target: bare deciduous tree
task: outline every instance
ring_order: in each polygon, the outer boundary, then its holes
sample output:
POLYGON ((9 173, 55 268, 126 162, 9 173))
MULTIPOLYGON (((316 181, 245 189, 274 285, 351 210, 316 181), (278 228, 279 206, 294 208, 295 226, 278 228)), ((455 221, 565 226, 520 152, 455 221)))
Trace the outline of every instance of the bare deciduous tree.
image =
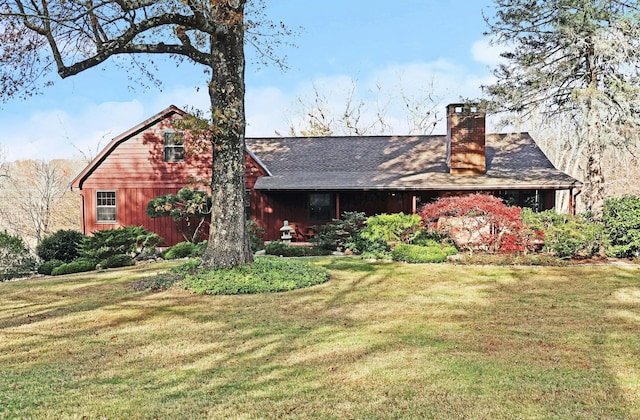
POLYGON ((435 96, 433 82, 419 90, 408 92, 399 76, 397 86, 393 86, 390 91, 385 91, 379 83, 364 93, 358 87, 358 80, 349 80, 349 88, 338 86, 313 86, 311 97, 297 97, 297 108, 290 119, 288 132, 290 136, 322 136, 341 135, 352 136, 379 135, 402 129, 403 134, 431 134, 441 119, 438 113, 441 99, 435 96), (397 115, 392 115, 392 107, 397 115), (399 123, 402 119, 406 123, 399 123))
POLYGON ((79 213, 77 197, 70 189, 70 182, 80 168, 78 162, 62 160, 46 161, 27 160, 8 163, 9 179, 0 190, 0 216, 4 229, 20 236, 28 243, 33 246, 40 242, 44 237, 60 229, 77 229, 79 221, 79 213))

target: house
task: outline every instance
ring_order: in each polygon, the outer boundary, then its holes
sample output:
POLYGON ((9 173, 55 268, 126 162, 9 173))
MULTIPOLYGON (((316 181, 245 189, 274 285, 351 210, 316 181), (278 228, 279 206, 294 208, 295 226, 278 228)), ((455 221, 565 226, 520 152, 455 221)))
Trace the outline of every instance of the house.
MULTIPOLYGON (((485 111, 472 106, 455 104, 447 106, 447 135, 413 136, 374 136, 246 138, 245 179, 247 195, 247 216, 256 220, 265 230, 265 239, 273 240, 280 237, 280 228, 285 220, 296 227, 297 239, 306 239, 313 226, 325 223, 347 211, 362 211, 369 214, 418 211, 421 205, 447 195, 480 192, 493 194, 512 204, 544 210, 554 208, 557 191, 568 191, 573 199, 581 186, 580 182, 555 168, 527 133, 509 134, 485 134, 485 111)), ((96 230, 128 225, 142 225, 163 237, 167 245, 182 240, 170 218, 151 219, 146 216, 146 203, 154 197, 176 191, 187 185, 197 185, 197 180, 210 180, 211 156, 186 151, 180 132, 173 128, 171 122, 185 113, 173 106, 115 138, 73 181, 72 188, 79 191, 82 198, 81 230, 87 234, 96 230)))

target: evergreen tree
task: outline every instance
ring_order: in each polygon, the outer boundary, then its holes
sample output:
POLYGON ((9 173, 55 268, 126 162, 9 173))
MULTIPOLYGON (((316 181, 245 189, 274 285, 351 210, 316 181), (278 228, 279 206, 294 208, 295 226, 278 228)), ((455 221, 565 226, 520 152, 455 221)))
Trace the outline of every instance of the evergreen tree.
POLYGON ((495 0, 496 15, 486 19, 495 43, 504 45, 508 51, 502 54, 506 61, 494 70, 497 81, 486 89, 498 109, 526 116, 539 112, 551 118, 569 118, 573 123, 586 154, 584 199, 587 209, 597 214, 601 214, 605 196, 602 158, 607 147, 628 147, 634 142, 640 127, 640 3, 636 0, 495 0))

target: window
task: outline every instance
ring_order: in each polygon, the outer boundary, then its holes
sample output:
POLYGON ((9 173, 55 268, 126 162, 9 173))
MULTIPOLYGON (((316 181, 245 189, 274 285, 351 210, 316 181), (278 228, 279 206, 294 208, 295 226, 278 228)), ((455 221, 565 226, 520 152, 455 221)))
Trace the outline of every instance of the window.
POLYGON ((116 222, 116 191, 98 191, 96 197, 96 221, 99 223, 112 223, 116 222))
POLYGON ((331 220, 332 216, 332 205, 331 194, 327 193, 310 193, 309 196, 309 220, 313 222, 323 222, 331 220))
POLYGON ((177 131, 164 131, 164 162, 180 162, 184 161, 185 152, 184 147, 184 133, 177 131))
POLYGON ((498 197, 502 199, 508 206, 516 206, 530 208, 535 212, 544 211, 544 201, 542 196, 540 190, 504 190, 498 192, 498 197))

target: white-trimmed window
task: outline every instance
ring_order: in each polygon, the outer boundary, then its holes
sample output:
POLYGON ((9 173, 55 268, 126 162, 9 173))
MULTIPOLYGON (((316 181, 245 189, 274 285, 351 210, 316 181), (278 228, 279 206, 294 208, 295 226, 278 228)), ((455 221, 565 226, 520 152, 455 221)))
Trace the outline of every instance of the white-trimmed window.
POLYGON ((116 191, 98 191, 96 194, 96 219, 97 223, 116 223, 116 191))
POLYGON ((164 162, 180 162, 184 161, 185 154, 184 141, 184 133, 180 131, 164 131, 164 162))

